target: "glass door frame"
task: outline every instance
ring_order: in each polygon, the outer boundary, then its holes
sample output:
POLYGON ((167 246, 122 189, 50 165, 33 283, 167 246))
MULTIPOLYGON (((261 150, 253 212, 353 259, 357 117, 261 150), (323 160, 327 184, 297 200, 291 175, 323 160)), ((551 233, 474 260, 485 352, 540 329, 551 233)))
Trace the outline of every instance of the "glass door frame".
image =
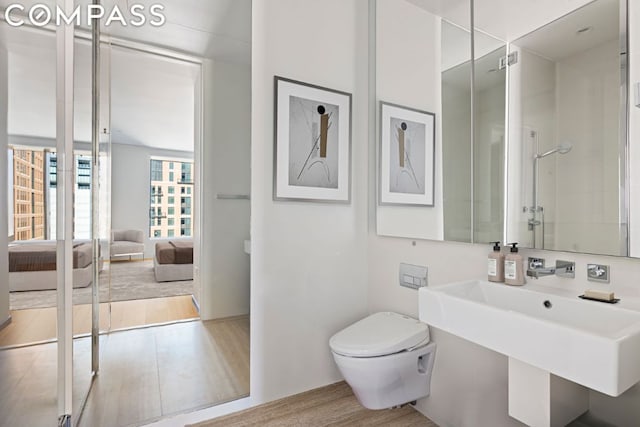
MULTIPOLYGON (((56 28, 56 150, 58 154, 57 165, 56 217, 57 263, 57 324, 58 376, 58 426, 71 426, 72 421, 73 357, 73 303, 72 299, 73 287, 73 163, 74 123, 73 111, 74 91, 74 27, 70 25, 63 25, 56 28)), ((74 0, 57 0, 58 6, 67 13, 73 10, 74 0)))
MULTIPOLYGON (((91 180, 91 241, 93 248, 92 264, 91 353, 92 384, 100 368, 99 335, 111 332, 110 318, 106 330, 100 330, 100 267, 100 257, 109 257, 109 246, 111 230, 110 217, 111 127, 111 92, 110 53, 113 46, 195 64, 199 67, 195 90, 194 175, 200 178, 201 171, 203 88, 202 78, 204 62, 202 58, 142 43, 115 38, 100 32, 100 25, 92 25, 91 32, 66 25, 56 27, 56 151, 59 157, 57 202, 56 206, 57 230, 57 289, 59 302, 57 312, 58 352, 58 426, 70 426, 81 417, 83 405, 73 408, 73 275, 73 200, 74 86, 74 60, 76 53, 74 43, 79 38, 91 41, 91 110, 91 159, 92 165, 91 180), (99 175, 106 170, 106 181, 99 175)), ((202 195, 201 180, 197 178, 194 190, 194 237, 200 233, 202 195)), ((58 7, 67 12, 73 10, 74 0, 57 0, 58 7)), ((200 241, 194 242, 194 268, 199 266, 200 241)))

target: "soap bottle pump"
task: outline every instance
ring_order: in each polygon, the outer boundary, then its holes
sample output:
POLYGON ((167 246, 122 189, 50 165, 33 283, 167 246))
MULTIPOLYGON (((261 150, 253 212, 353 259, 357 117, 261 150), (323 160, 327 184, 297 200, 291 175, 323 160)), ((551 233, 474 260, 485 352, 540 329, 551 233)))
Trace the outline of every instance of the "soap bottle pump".
POLYGON ((498 241, 496 242, 491 242, 494 244, 492 252, 488 256, 488 280, 492 282, 496 282, 501 283, 505 281, 504 269, 505 263, 505 256, 501 253, 500 242, 498 241))
POLYGON ((510 252, 505 258, 504 268, 505 278, 505 283, 509 285, 521 286, 525 284, 524 269, 524 264, 522 256, 518 252, 517 243, 507 244, 511 246, 510 252))

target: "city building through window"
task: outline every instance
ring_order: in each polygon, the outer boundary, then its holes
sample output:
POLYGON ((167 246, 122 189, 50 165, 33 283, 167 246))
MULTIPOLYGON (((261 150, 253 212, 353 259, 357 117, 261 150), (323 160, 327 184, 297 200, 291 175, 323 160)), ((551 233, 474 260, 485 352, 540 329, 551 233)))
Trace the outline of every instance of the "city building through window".
MULTIPOLYGON (((17 148, 10 148, 9 174, 11 178, 9 182, 9 193, 12 200, 13 229, 8 232, 13 235, 14 240, 51 240, 56 238, 56 214, 57 160, 56 153, 45 149, 17 148)), ((89 239, 91 232, 90 216, 91 212, 91 160, 90 156, 75 154, 74 161, 74 239, 89 239)))
POLYGON ((150 178, 149 237, 162 238, 178 236, 189 237, 193 235, 192 208, 192 189, 193 183, 192 178, 193 162, 176 160, 150 159, 150 178), (180 197, 172 196, 179 193, 180 197))

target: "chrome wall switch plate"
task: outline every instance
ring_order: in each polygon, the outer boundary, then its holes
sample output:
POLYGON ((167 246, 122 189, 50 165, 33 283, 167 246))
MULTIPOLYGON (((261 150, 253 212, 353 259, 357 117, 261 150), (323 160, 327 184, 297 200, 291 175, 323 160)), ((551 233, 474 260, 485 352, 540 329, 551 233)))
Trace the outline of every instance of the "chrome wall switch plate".
POLYGON ((529 257, 528 260, 528 269, 530 270, 541 269, 545 268, 545 260, 541 258, 529 257))
POLYGON ((427 286, 427 282, 428 268, 424 266, 420 266, 402 263, 400 263, 399 272, 399 282, 400 286, 401 286, 413 289, 417 289, 421 287, 427 286))
POLYGON ((603 283, 610 283, 609 267, 608 265, 592 264, 587 264, 587 275, 588 281, 598 282, 603 283))
POLYGON ((569 261, 557 260, 555 269, 556 271, 556 276, 560 277, 569 278, 575 278, 575 262, 569 261))

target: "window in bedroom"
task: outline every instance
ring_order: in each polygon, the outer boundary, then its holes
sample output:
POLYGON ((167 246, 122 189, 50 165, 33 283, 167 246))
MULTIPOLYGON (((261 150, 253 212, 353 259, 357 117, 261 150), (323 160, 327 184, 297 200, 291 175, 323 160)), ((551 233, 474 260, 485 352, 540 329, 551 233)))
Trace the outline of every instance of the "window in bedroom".
POLYGON ((163 179, 162 161, 158 160, 151 160, 151 181, 162 181, 163 179))
POLYGON ((192 221, 191 196, 187 197, 190 201, 186 202, 182 196, 178 207, 174 194, 191 195, 193 162, 174 159, 163 159, 157 158, 150 160, 150 203, 149 212, 150 216, 149 227, 149 235, 158 238, 178 236, 192 236, 193 230, 192 221), (174 218, 176 207, 180 208, 180 218, 189 222, 176 224, 174 218), (169 196, 163 198, 165 194, 169 196))
POLYGON ((181 217, 180 235, 183 236, 191 236, 192 227, 191 222, 191 218, 187 218, 183 217, 182 219, 181 217))
MULTIPOLYGON (((192 173, 191 175, 192 168, 192 164, 187 163, 183 163, 182 165, 181 172, 181 183, 184 184, 193 184, 192 173)), ((190 188, 188 190, 190 193, 190 188)))
MULTIPOLYGON (((43 148, 19 147, 10 147, 8 164, 10 205, 13 209, 9 234, 14 236, 14 240, 43 240, 56 238, 56 216, 57 162, 56 153, 43 148)), ((91 231, 90 224, 91 202, 90 192, 91 180, 91 157, 75 153, 74 160, 74 238, 81 239, 89 239, 91 231)))

